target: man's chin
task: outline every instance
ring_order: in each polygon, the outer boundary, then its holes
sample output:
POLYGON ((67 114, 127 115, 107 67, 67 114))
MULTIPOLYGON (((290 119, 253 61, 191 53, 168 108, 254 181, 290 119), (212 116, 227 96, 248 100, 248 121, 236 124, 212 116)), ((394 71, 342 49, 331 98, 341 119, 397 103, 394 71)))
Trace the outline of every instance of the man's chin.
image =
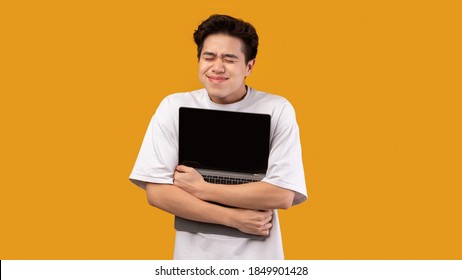
POLYGON ((210 99, 216 103, 222 104, 226 103, 225 100, 225 98, 221 96, 217 95, 213 95, 209 94, 210 99))
POLYGON ((229 95, 225 92, 221 90, 219 90, 212 88, 206 88, 207 91, 210 97, 213 98, 222 99, 229 95))

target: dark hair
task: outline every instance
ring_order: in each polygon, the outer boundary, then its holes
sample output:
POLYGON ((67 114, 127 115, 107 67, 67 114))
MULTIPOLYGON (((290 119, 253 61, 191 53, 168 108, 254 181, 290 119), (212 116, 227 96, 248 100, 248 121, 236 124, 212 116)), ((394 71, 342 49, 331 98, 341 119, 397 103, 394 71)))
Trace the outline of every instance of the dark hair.
POLYGON ((213 15, 201 23, 195 31, 193 36, 196 44, 198 53, 197 54, 198 60, 200 57, 205 39, 210 35, 217 34, 225 34, 242 40, 243 44, 243 52, 245 56, 246 63, 253 59, 255 59, 258 51, 258 42, 259 38, 255 29, 251 24, 243 21, 243 20, 234 18, 226 15, 213 15))

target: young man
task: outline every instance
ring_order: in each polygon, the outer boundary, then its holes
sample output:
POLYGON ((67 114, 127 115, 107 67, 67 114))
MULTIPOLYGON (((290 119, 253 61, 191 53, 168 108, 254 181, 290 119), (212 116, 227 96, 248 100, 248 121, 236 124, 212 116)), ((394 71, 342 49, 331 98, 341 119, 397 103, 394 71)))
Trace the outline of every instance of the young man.
POLYGON ((229 226, 250 234, 265 236, 264 240, 194 232, 176 231, 174 259, 284 259, 277 209, 286 209, 307 199, 298 128, 293 108, 289 102, 282 97, 258 91, 246 86, 245 79, 253 71, 258 45, 258 37, 253 25, 226 15, 214 15, 200 24, 193 36, 198 48, 199 70, 199 79, 205 88, 199 90, 167 96, 160 104, 151 121, 141 147, 136 163, 130 176, 130 180, 146 190, 148 202, 155 207, 186 219, 229 226), (267 114, 271 115, 270 152, 266 177, 262 181, 232 186, 207 183, 195 169, 178 164, 178 123, 180 107, 186 107, 267 114), (234 207, 223 207, 218 204, 230 205, 234 207))

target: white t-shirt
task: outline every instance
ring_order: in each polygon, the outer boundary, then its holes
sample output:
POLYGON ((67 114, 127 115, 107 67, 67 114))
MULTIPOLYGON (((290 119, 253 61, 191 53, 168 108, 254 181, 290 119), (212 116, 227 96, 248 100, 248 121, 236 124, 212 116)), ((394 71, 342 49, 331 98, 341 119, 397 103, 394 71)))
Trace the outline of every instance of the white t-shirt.
MULTIPOLYGON (((307 196, 298 127, 293 106, 284 98, 279 96, 257 91, 249 87, 247 93, 241 101, 235 103, 223 105, 212 102, 205 89, 169 95, 160 104, 151 120, 130 177, 131 181, 144 189, 146 182, 164 184, 173 184, 173 174, 178 162, 178 131, 179 107, 186 107, 269 114, 271 118, 270 152, 266 176, 263 181, 279 187, 295 191, 293 206, 307 200, 307 196)), ((174 259, 284 259, 280 227, 276 209, 273 215, 273 227, 270 232, 270 236, 263 240, 257 240, 202 233, 193 233, 180 231, 176 232, 174 259)))

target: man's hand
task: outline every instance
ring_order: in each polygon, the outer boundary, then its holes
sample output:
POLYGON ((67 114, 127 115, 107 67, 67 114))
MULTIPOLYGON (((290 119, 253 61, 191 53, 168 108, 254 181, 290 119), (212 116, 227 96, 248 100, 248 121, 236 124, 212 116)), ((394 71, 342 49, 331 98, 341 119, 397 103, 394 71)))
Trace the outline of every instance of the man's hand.
MULTIPOLYGON (((230 219, 227 220, 227 225, 236 228, 245 233, 263 236, 268 236, 271 228, 272 228, 272 220, 273 210, 257 210, 234 208, 227 208, 230 213, 230 219)), ((206 200, 208 187, 211 185, 205 181, 200 173, 193 168, 182 165, 178 165, 174 174, 174 181, 173 185, 186 192, 202 200, 206 200)))
POLYGON ((245 233, 263 236, 269 236, 270 230, 272 227, 272 223, 271 223, 273 212, 272 210, 263 210, 265 211, 242 209, 237 208, 233 209, 230 209, 234 211, 232 226, 245 233))
POLYGON ((205 190, 208 184, 203 178, 201 174, 193 168, 182 165, 178 165, 174 174, 174 181, 173 185, 191 194, 200 199, 205 200, 205 190))

